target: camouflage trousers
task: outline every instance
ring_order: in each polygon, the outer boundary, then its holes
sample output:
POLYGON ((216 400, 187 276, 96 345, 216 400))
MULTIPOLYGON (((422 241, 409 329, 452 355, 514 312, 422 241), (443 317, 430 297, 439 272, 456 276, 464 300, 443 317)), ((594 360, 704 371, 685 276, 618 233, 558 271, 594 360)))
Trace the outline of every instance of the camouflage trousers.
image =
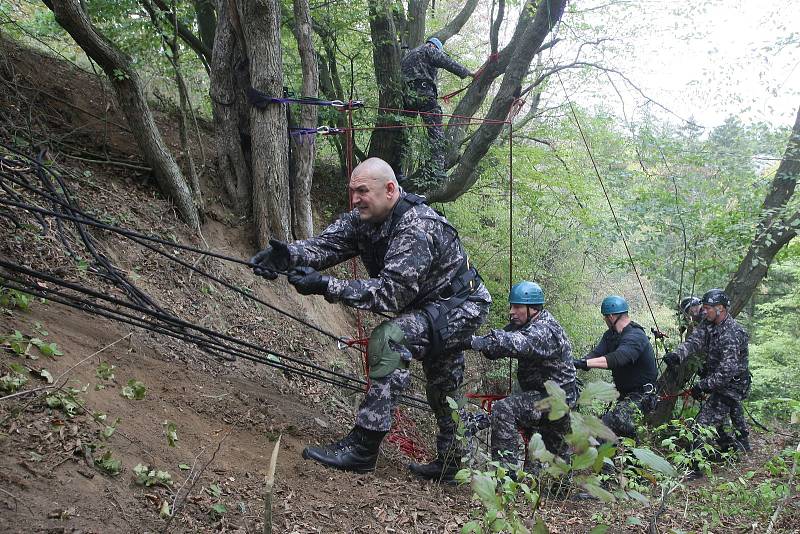
POLYGON ((570 430, 570 423, 569 416, 565 416, 555 421, 549 421, 547 410, 540 410, 535 407, 535 403, 548 395, 538 391, 530 391, 512 395, 493 404, 491 418, 491 443, 492 459, 514 466, 517 462, 517 455, 520 439, 520 430, 529 435, 535 432, 539 432, 546 448, 550 452, 564 458, 568 448, 564 437, 570 430))
POLYGON ((748 438, 749 432, 741 402, 738 398, 721 393, 715 392, 711 392, 702 405, 696 420, 698 424, 709 426, 716 428, 722 441, 727 437, 723 428, 729 416, 735 435, 736 439, 748 438))
POLYGON ((655 393, 631 393, 617 400, 613 408, 604 414, 602 418, 603 423, 613 431, 617 436, 624 437, 634 438, 636 434, 636 418, 642 415, 645 415, 654 409, 657 399, 655 393))
MULTIPOLYGON (((425 170, 431 179, 444 175, 445 166, 446 144, 443 129, 442 109, 438 102, 437 90, 434 84, 430 82, 415 81, 407 84, 404 100, 405 116, 413 117, 420 115, 425 125, 430 148, 430 158, 425 170)), ((402 128, 398 134, 403 137, 403 145, 404 149, 401 157, 405 157, 408 144, 408 132, 402 128)))
MULTIPOLYGON (((438 354, 430 354, 430 328, 426 316, 420 312, 406 313, 390 320, 405 333, 404 345, 398 349, 405 352, 403 356, 408 362, 412 358, 421 360, 426 382, 426 398, 436 418, 438 429, 436 443, 437 453, 441 459, 458 453, 455 443, 456 424, 451 417, 451 410, 446 400, 448 396, 460 403, 464 369, 464 355, 460 348, 474 333, 485 320, 489 309, 489 302, 479 302, 468 300, 458 307, 447 312, 447 326, 443 335, 443 346, 438 354)), ((374 431, 389 431, 392 423, 392 416, 401 394, 410 386, 410 372, 406 369, 398 369, 383 378, 373 379, 356 415, 356 425, 374 431)))

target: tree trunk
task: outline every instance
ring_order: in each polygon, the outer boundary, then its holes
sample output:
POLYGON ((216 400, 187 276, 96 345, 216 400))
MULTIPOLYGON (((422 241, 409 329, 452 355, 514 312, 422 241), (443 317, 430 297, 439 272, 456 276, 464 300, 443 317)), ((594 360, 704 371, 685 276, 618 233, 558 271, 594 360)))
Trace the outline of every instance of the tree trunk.
MULTIPOLYGON (((288 241, 291 234, 287 152, 288 140, 285 104, 271 104, 262 109, 251 106, 250 113, 253 217, 258 247, 266 247, 270 237, 288 241)), ((238 0, 239 15, 248 58, 250 81, 253 88, 266 94, 278 97, 283 95, 282 51, 280 37, 280 4, 275 0, 238 0)))
POLYGON ((791 209, 789 203, 793 196, 800 172, 800 109, 799 109, 785 153, 762 206, 762 218, 757 229, 757 233, 737 271, 725 289, 731 300, 730 313, 735 316, 742 310, 765 275, 776 253, 797 235, 800 213, 793 210, 788 214, 786 209, 791 209))
MULTIPOLYGON (((370 17, 370 29, 373 45, 373 61, 379 92, 379 104, 380 108, 398 109, 402 108, 403 98, 403 82, 400 69, 400 49, 397 39, 397 34, 392 13, 392 7, 388 0, 377 0, 369 3, 370 17)), ((376 123, 377 128, 372 134, 368 155, 385 159, 396 169, 400 168, 399 162, 402 149, 403 136, 398 128, 383 128, 389 126, 399 126, 403 124, 398 112, 379 112, 376 123)))
POLYGON ((161 190, 165 195, 172 199, 185 222, 193 228, 199 228, 199 214, 193 202, 190 189, 174 159, 167 149, 157 128, 152 114, 145 97, 142 83, 129 58, 120 51, 91 25, 78 0, 46 0, 46 4, 54 13, 57 21, 73 38, 80 47, 96 62, 100 65, 110 80, 118 101, 144 158, 152 169, 161 190))
MULTIPOLYGON (((313 216, 311 206, 311 187, 313 179, 313 167, 315 155, 315 143, 312 135, 312 142, 304 143, 294 143, 295 171, 292 182, 293 232, 295 239, 305 239, 313 235, 313 216)), ((312 40, 312 27, 308 0, 293 0, 295 23, 293 28, 299 51, 303 76, 302 96, 318 97, 318 83, 319 75, 317 59, 312 40)), ((301 128, 316 128, 318 119, 317 106, 302 106, 300 124, 301 128)))
POLYGON ((443 43, 460 32, 463 27, 473 14, 478 4, 478 0, 467 0, 459 13, 441 29, 433 34, 432 37, 436 37, 443 43))
MULTIPOLYGON (((800 214, 796 211, 786 212, 793 195, 800 173, 800 108, 784 155, 762 206, 762 218, 758 225, 756 234, 736 273, 726 287, 725 291, 731 299, 730 314, 735 317, 752 297, 756 288, 766 274, 769 267, 777 252, 797 235, 797 230, 800 225, 800 214)), ((691 365, 687 362, 679 367, 668 367, 659 378, 659 390, 672 394, 683 389, 691 376, 687 369, 691 365)), ((657 411, 648 418, 652 424, 662 424, 671 417, 675 403, 675 399, 658 402, 657 411)))
POLYGON ((205 48, 209 51, 209 62, 210 57, 213 53, 213 47, 215 39, 215 34, 217 23, 217 19, 214 5, 212 0, 193 0, 193 4, 195 9, 196 19, 198 25, 200 40, 205 48))
POLYGON ((405 34, 404 44, 410 48, 414 48, 422 44, 425 38, 426 20, 426 16, 429 0, 409 0, 408 5, 407 24, 405 34))
POLYGON ((243 88, 238 87, 234 69, 244 61, 243 53, 238 43, 230 15, 230 0, 218 0, 217 5, 218 20, 211 64, 210 93, 214 123, 218 166, 228 198, 236 211, 241 214, 249 214, 251 206, 251 170, 249 166, 249 106, 244 95, 243 88))
POLYGON ((522 83, 530 68, 532 60, 548 34, 561 17, 567 0, 543 0, 540 4, 532 24, 527 26, 510 58, 501 84, 492 102, 487 118, 496 122, 484 122, 473 135, 457 166, 443 185, 436 191, 430 192, 428 197, 432 202, 453 200, 468 190, 477 181, 477 166, 491 145, 501 133, 509 111, 514 101, 521 91, 522 83))

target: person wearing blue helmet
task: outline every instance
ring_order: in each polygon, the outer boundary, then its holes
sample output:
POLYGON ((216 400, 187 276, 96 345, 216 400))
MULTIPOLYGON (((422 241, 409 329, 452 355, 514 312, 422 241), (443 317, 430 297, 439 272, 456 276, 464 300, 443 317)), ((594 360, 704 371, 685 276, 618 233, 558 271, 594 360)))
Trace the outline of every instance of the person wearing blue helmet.
MULTIPOLYGON (((406 87, 404 95, 404 114, 410 116, 420 115, 425 125, 430 146, 430 159, 425 168, 426 175, 422 181, 431 180, 440 180, 444 178, 446 149, 444 140, 442 110, 438 102, 437 76, 439 67, 461 78, 474 77, 474 73, 449 57, 444 51, 442 42, 437 37, 430 37, 424 44, 409 51, 401 61, 401 70, 406 87)), ((398 151, 397 160, 393 164, 396 174, 401 175, 402 155, 402 151, 398 151)), ((404 148, 408 145, 405 128, 399 131, 403 137, 402 144, 404 148)))
POLYGON ((522 281, 512 287, 509 296, 509 324, 502 329, 491 330, 487 335, 472 337, 471 347, 490 359, 513 358, 518 360, 517 378, 522 391, 494 403, 491 416, 491 442, 492 458, 514 471, 518 462, 517 456, 519 435, 519 429, 529 433, 535 430, 539 432, 545 445, 550 452, 566 460, 568 448, 564 437, 570 430, 569 415, 554 421, 548 420, 548 410, 535 407, 537 402, 549 395, 544 385, 547 380, 553 381, 565 391, 567 403, 573 407, 577 398, 576 373, 573 363, 571 345, 563 328, 544 307, 544 293, 538 284, 528 281, 522 281))
POLYGON ((657 369, 653 347, 643 327, 630 319, 628 302, 622 297, 615 294, 605 298, 601 304, 601 313, 607 328, 599 343, 585 358, 575 361, 575 367, 584 370, 598 368, 611 370, 615 386, 620 395, 614 406, 603 417, 603 422, 620 437, 635 437, 635 418, 638 413, 646 414, 653 410, 657 401, 655 386, 657 375, 657 369))

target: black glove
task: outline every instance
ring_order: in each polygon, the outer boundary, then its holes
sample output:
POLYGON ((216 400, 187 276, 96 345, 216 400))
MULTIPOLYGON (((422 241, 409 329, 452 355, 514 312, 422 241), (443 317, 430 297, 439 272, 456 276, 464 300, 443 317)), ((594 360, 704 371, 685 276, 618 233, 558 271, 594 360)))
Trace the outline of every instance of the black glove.
POLYGON ((269 280, 273 280, 278 277, 279 272, 288 270, 290 266, 290 254, 286 243, 275 239, 270 239, 268 247, 251 258, 249 263, 253 264, 254 273, 269 280))
POLYGON ((323 275, 313 268, 309 267, 297 267, 288 275, 288 280, 300 294, 305 295, 319 294, 323 296, 326 292, 330 277, 326 275, 323 275))
POLYGON ((663 360, 668 367, 674 367, 680 365, 680 359, 678 355, 674 351, 670 351, 664 355, 663 360))
POLYGON ((578 369, 588 371, 589 369, 588 363, 586 359, 579 359, 577 360, 573 360, 573 363, 576 369, 578 369))
POLYGON ((691 396, 696 400, 702 400, 705 396, 705 390, 701 387, 699 383, 696 383, 690 390, 691 396))
POLYGON ((477 351, 481 351, 481 352, 489 346, 490 340, 488 336, 473 336, 471 340, 471 348, 477 351))

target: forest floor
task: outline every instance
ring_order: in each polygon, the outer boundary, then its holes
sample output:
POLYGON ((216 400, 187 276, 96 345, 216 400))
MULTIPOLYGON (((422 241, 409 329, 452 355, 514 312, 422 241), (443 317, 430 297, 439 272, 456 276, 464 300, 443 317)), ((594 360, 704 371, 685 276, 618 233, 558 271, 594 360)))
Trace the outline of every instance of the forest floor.
MULTIPOLYGON (((348 429, 358 397, 305 378, 251 362, 219 359, 190 344, 48 301, 36 299, 21 307, 7 304, 0 312, 0 365, 5 376, 13 363, 27 367, 24 394, 0 400, 0 532, 158 532, 168 528, 172 532, 262 532, 264 477, 276 439, 281 435, 272 518, 274 532, 457 532, 481 509, 470 488, 423 482, 407 474, 408 459, 392 444, 384 444, 376 473, 362 476, 332 471, 300 458, 303 446, 334 440, 348 429), (150 477, 147 485, 138 483, 134 467, 140 464, 169 473, 171 482, 150 477), (131 380, 139 381, 146 390, 139 401, 122 395, 131 380), (31 337, 55 344, 61 355, 49 356, 31 343, 31 337), (15 330, 25 337, 22 355, 8 341, 15 330), (158 512, 178 510, 171 523, 158 512), (43 368, 57 380, 49 385, 43 368)), ((253 253, 247 222, 226 210, 212 172, 213 135, 201 124, 206 155, 209 211, 200 237, 191 233, 154 189, 131 135, 102 81, 72 65, 0 40, 0 141, 34 156, 36 147, 48 146, 53 167, 62 174, 83 209, 115 224, 242 258, 253 253), (85 161, 108 158, 116 164, 85 161)), ((272 311, 185 270, 117 235, 91 230, 103 253, 158 303, 180 317, 297 357, 357 375, 359 360, 329 340, 272 311)), ((671 494, 654 531, 752 532, 764 532, 776 505, 775 487, 787 483, 790 467, 773 459, 780 452, 797 444, 778 434, 759 434, 754 438, 755 452, 737 464, 721 468, 712 479, 685 484, 671 494)), ((55 273, 103 291, 117 291, 66 255, 56 226, 42 232, 31 217, 21 229, 0 217, 0 258, 55 273)), ((327 330, 348 335, 356 330, 353 313, 317 297, 301 298, 283 281, 263 282, 241 265, 189 257, 216 275, 327 330)), ((659 505, 624 504, 548 499, 541 504, 538 514, 553 533, 588 532, 599 523, 611 525, 609 532, 644 532, 659 505)), ((772 532, 799 532, 800 504, 789 499, 772 532)), ((166 113, 158 113, 159 126, 174 153, 178 153, 176 121, 166 113)), ((409 410, 422 434, 433 425, 430 416, 409 410)))

